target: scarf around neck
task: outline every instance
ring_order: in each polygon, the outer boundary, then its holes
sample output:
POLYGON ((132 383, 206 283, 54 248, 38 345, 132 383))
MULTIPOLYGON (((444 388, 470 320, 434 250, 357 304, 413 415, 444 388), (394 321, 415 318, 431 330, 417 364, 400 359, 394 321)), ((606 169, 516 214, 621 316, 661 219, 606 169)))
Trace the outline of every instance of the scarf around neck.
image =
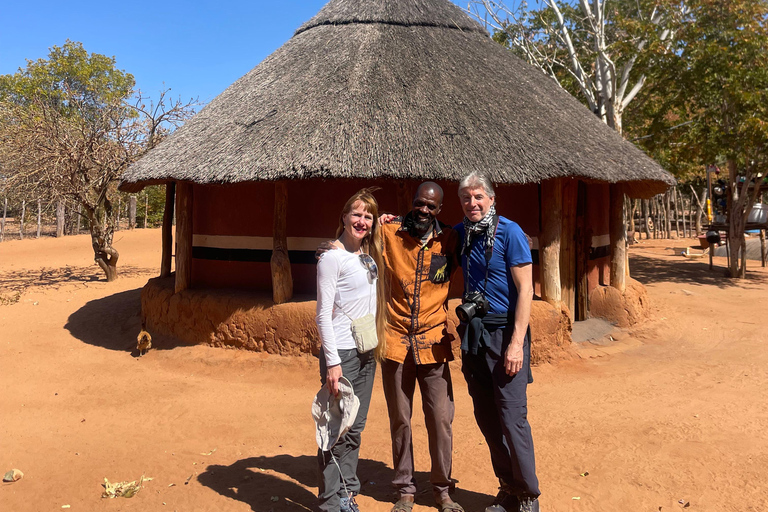
POLYGON ((462 254, 469 255, 471 243, 475 236, 485 235, 485 245, 486 251, 490 252, 493 247, 495 239, 495 225, 494 221, 496 214, 495 205, 492 205, 484 217, 480 220, 476 222, 472 222, 465 216, 463 220, 464 232, 464 236, 462 254))

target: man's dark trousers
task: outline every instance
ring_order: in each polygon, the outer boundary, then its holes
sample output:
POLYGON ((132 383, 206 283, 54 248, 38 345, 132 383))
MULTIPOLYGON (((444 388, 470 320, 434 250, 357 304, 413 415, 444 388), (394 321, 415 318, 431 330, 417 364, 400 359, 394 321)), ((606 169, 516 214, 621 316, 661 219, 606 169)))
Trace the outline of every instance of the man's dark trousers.
POLYGON ((530 340, 527 334, 524 343, 524 357, 522 369, 514 376, 507 375, 504 366, 504 357, 511 335, 510 327, 490 331, 490 342, 488 347, 478 347, 478 354, 462 353, 462 370, 468 385, 468 389, 473 401, 476 421, 488 444, 494 471, 500 482, 511 494, 537 497, 540 493, 536 474, 533 442, 530 425, 527 420, 527 389, 530 365, 530 340))

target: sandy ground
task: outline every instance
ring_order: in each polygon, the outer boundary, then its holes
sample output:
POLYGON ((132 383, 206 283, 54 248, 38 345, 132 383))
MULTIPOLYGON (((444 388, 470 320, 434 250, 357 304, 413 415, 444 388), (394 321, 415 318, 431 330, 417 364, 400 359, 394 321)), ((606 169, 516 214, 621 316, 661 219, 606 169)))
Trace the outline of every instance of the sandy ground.
MULTIPOLYGON (((4 242, 0 247, 0 295, 8 297, 21 290, 18 302, 0 308, 0 473, 17 467, 26 474, 20 482, 0 484, 0 511, 53 511, 69 505, 71 511, 299 511, 313 508, 316 489, 313 424, 308 410, 319 383, 316 360, 181 345, 172 339, 155 339, 156 348, 140 359, 133 350, 139 326, 139 289, 159 268, 160 231, 119 232, 121 279, 106 284, 92 261, 88 236, 4 242), (142 475, 153 478, 133 499, 101 499, 102 481, 136 480, 142 475)), ((768 511, 768 337, 765 313, 768 300, 768 272, 753 262, 746 281, 737 282, 722 278, 725 261, 719 257, 712 272, 705 262, 675 256, 688 241, 644 241, 632 248, 632 275, 648 286, 656 317, 644 325, 580 345, 573 361, 534 369, 535 383, 529 387, 529 406, 542 491, 541 506, 544 511, 768 511)), ((470 512, 481 512, 497 492, 486 447, 473 419, 470 401, 458 366, 453 367, 456 400, 454 477, 458 482, 455 498, 470 512)), ((391 503, 391 456, 384 398, 378 381, 362 445, 359 473, 365 483, 358 501, 364 512, 388 512, 391 503)), ((417 412, 414 425, 418 478, 422 490, 415 511, 431 510, 426 435, 423 420, 417 412)))

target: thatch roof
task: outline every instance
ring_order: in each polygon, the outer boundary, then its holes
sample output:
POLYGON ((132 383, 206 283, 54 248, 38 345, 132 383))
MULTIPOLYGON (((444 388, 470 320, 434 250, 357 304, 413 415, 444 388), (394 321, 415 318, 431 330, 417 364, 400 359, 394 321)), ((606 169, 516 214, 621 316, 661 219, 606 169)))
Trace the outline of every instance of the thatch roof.
POLYGON ((628 182, 631 196, 649 196, 665 190, 675 179, 641 151, 598 120, 596 116, 544 74, 491 40, 485 30, 449 0, 331 0, 315 17, 300 27, 291 39, 242 78, 238 80, 165 141, 127 170, 120 189, 138 191, 144 184, 183 179, 199 183, 232 183, 244 181, 325 178, 459 179, 469 171, 485 171, 497 183, 517 184, 567 176, 607 182, 628 182))

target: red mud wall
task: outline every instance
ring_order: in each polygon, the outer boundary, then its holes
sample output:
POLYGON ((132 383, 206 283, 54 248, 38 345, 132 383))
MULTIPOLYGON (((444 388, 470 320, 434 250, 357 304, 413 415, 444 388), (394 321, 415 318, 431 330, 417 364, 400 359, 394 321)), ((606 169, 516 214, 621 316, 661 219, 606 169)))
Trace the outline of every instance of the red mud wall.
MULTIPOLYGON (((274 185, 271 181, 230 185, 194 185, 194 193, 192 286, 198 288, 232 288, 271 291, 270 258, 274 207, 274 185)), ((397 182, 392 180, 363 181, 359 180, 303 180, 289 182, 288 195, 287 228, 295 294, 300 295, 314 295, 316 275, 313 253, 319 241, 333 238, 338 226, 340 213, 346 200, 359 189, 366 186, 381 187, 375 193, 381 212, 404 213, 398 211, 398 195, 400 187, 404 188, 406 196, 411 197, 420 182, 416 181, 397 182)), ((501 186, 496 189, 499 213, 518 222, 530 237, 538 237, 539 225, 538 185, 533 184, 521 186, 501 186)), ((445 192, 444 207, 438 219, 453 226, 463 218, 458 198, 457 183, 440 182, 445 192)), ((534 268, 534 276, 538 280, 538 268, 534 268)))
POLYGON ((586 189, 586 224, 592 232, 592 244, 588 266, 588 291, 592 292, 598 285, 609 285, 610 263, 609 212, 609 184, 587 184, 586 189))
MULTIPOLYGON (((174 278, 153 278, 143 288, 141 296, 142 311, 150 331, 170 335, 191 343, 259 351, 283 355, 318 354, 319 336, 315 322, 316 301, 312 300, 273 305, 270 294, 262 292, 223 290, 196 290, 190 289, 174 294, 174 278)), ((570 357, 571 327, 568 317, 544 301, 534 301, 531 316, 532 346, 532 362, 536 364, 570 357)), ((460 344, 454 328, 459 323, 453 312, 459 300, 453 300, 449 308, 449 330, 455 337, 454 352, 458 353, 460 344)))

